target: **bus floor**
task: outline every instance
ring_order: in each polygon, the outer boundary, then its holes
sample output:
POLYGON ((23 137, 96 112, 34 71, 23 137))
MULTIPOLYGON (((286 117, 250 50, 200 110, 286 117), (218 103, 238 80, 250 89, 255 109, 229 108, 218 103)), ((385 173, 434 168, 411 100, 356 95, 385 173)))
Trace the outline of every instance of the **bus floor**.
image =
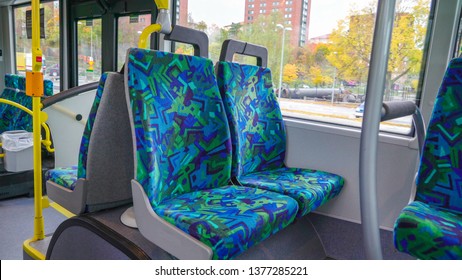
MULTIPOLYGON (((33 198, 29 197, 16 197, 14 198, 0 200, 0 229, 2 242, 0 242, 0 260, 19 260, 23 259, 22 243, 33 236, 33 225, 34 215, 33 198)), ((365 255, 362 243, 362 232, 361 225, 354 223, 333 218, 318 214, 313 213, 308 216, 323 244, 327 259, 352 260, 361 260, 365 259, 365 255)), ((412 257, 396 251, 393 245, 392 232, 381 229, 382 246, 384 259, 390 259, 401 260, 412 259, 412 257)), ((52 234, 54 230, 67 218, 62 215, 52 208, 48 208, 43 211, 45 223, 45 235, 52 234)))

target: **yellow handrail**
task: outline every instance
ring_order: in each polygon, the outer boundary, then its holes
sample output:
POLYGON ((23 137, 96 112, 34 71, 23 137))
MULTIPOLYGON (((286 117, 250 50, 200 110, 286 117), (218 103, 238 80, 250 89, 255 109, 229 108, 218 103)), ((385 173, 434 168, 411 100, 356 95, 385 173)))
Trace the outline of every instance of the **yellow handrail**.
POLYGON ((152 33, 161 31, 162 27, 160 24, 152 24, 144 29, 141 34, 139 40, 138 47, 143 49, 147 48, 148 44, 148 39, 150 35, 152 33))
MULTIPOLYGON (((48 116, 45 112, 41 112, 41 118, 42 120, 41 125, 45 132, 45 140, 41 140, 41 143, 46 147, 47 151, 53 153, 54 149, 51 148, 52 141, 51 140, 51 134, 49 128, 45 123, 48 117, 48 116)), ((33 116, 33 112, 31 110, 24 106, 20 104, 13 101, 1 98, 0 99, 0 103, 8 104, 17 108, 24 111, 30 115, 33 116)))
POLYGON ((155 32, 159 32, 168 33, 171 31, 170 20, 168 17, 169 0, 154 0, 159 12, 158 18, 156 23, 149 26, 144 29, 141 34, 139 40, 138 44, 138 48, 148 48, 148 39, 151 34, 155 32), (159 15, 165 16, 163 17, 159 15))

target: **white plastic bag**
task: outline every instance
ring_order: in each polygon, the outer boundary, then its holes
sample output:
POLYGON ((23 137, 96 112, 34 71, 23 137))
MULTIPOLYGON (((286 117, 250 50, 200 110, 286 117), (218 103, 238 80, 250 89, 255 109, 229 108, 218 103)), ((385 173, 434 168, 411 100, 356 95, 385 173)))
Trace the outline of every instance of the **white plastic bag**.
POLYGON ((15 131, 7 131, 2 134, 1 133, 2 143, 2 148, 6 151, 12 152, 16 152, 24 150, 33 146, 33 134, 24 130, 17 130, 15 131))

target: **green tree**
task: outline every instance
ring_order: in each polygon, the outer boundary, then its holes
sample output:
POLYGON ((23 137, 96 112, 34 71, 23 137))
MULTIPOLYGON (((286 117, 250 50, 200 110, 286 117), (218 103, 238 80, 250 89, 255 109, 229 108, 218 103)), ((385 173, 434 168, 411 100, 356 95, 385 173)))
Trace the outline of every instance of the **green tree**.
MULTIPOLYGON (((282 30, 276 27, 277 24, 284 22, 283 14, 279 12, 275 12, 267 16, 259 16, 252 24, 248 24, 242 27, 236 36, 238 40, 244 41, 263 46, 267 48, 269 60, 268 61, 268 66, 272 71, 274 85, 279 85, 282 38, 282 30)), ((284 48, 284 62, 290 62, 291 45, 288 43, 289 33, 286 31, 286 42, 284 48)), ((244 62, 251 63, 247 60, 242 61, 244 62)))
MULTIPOLYGON (((399 80, 405 78, 409 79, 418 74, 421 65, 428 13, 429 0, 399 0, 397 3, 396 13, 389 56, 388 68, 386 80, 386 98, 390 96, 392 86, 399 80)), ((329 55, 327 55, 327 60, 338 70, 337 74, 341 79, 348 80, 354 80, 362 82, 367 78, 369 67, 376 8, 376 2, 374 1, 364 8, 360 10, 354 10, 350 11, 350 16, 346 19, 339 21, 337 27, 331 35, 331 50, 329 55)))
POLYGON ((325 73, 319 66, 315 65, 309 68, 309 75, 311 79, 312 84, 317 87, 322 87, 328 84, 332 84, 333 80, 333 78, 325 74, 325 73))

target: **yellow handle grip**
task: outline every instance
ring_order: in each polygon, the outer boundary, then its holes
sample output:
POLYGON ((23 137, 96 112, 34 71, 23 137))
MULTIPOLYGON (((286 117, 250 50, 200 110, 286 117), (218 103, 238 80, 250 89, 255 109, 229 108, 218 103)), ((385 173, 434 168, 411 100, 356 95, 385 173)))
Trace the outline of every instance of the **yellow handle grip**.
POLYGON ((148 39, 149 37, 152 33, 161 31, 162 27, 160 24, 152 24, 144 29, 141 34, 140 37, 138 45, 138 48, 142 48, 144 49, 148 47, 148 39))
POLYGON ((155 0, 155 3, 158 9, 168 9, 169 7, 169 0, 155 0))

